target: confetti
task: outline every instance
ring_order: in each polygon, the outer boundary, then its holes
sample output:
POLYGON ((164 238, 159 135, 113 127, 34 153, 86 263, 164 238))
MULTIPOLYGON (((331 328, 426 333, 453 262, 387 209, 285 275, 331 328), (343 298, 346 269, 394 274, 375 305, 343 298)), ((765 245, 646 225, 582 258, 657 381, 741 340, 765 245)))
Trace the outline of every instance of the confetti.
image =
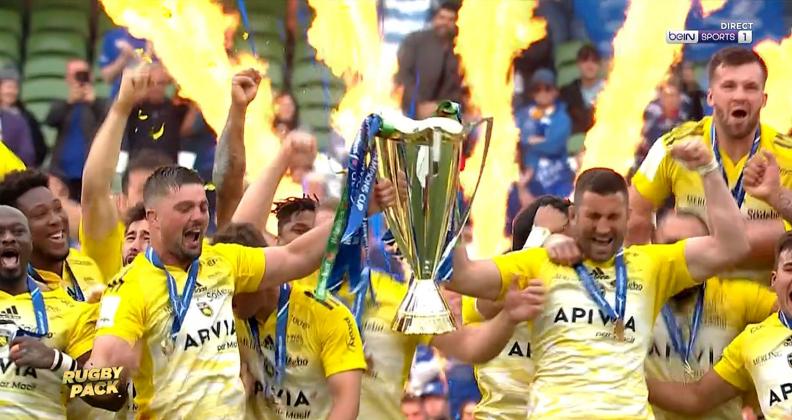
POLYGON ((215 185, 212 183, 206 183, 204 187, 205 191, 215 191, 216 189, 215 185))
POLYGON ((142 121, 144 121, 148 119, 150 117, 147 115, 143 114, 142 109, 139 109, 138 114, 138 119, 142 121))
POLYGON ((243 40, 247 40, 249 38, 249 34, 248 32, 244 32, 242 35, 243 40))
POLYGON ((163 123, 159 130, 155 132, 152 132, 152 137, 154 141, 156 141, 163 135, 165 123, 163 123))

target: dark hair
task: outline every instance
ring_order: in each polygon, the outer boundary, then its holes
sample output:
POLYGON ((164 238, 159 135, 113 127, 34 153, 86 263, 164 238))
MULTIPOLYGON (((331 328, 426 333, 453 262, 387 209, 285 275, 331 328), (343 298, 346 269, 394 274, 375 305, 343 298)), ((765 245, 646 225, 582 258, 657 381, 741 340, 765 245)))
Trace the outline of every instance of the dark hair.
POLYGON ((775 255, 775 268, 777 269, 780 262, 780 257, 781 253, 788 250, 792 250, 792 231, 788 231, 782 234, 777 243, 775 255))
POLYGON ((0 182, 0 205, 8 205, 16 208, 18 198, 34 188, 42 187, 49 188, 49 177, 43 172, 36 169, 21 170, 13 171, 6 174, 2 182, 0 182))
POLYGON ((249 247, 267 247, 268 245, 262 233, 251 223, 230 223, 214 235, 212 242, 216 244, 222 243, 237 244, 249 247))
POLYGON ((579 175, 575 184, 574 200, 576 204, 580 204, 582 196, 586 191, 601 195, 607 195, 621 193, 627 198, 628 194, 628 190, 626 180, 621 175, 609 168, 604 168, 599 167, 586 170, 579 175))
POLYGON ((767 81, 768 75, 768 68, 761 56, 749 48, 737 47, 726 47, 716 52, 709 61, 708 68, 708 76, 711 84, 712 83, 716 69, 721 66, 738 66, 753 63, 758 63, 763 73, 763 85, 767 81))
POLYGON ((683 208, 680 208, 665 212, 662 216, 658 216, 657 226, 659 226, 665 219, 669 217, 676 216, 682 218, 693 219, 699 223, 704 227, 705 231, 709 233, 709 227, 705 219, 698 213, 690 209, 683 208))
POLYGON ((558 197, 550 195, 545 195, 538 198, 529 205, 522 209, 513 220, 512 229, 512 251, 518 250, 522 249, 531 232, 534 222, 535 216, 539 208, 546 206, 551 206, 566 215, 571 204, 568 199, 558 197))
POLYGON ((278 231, 280 232, 284 225, 290 221, 293 215, 305 211, 310 211, 315 212, 317 207, 317 200, 310 197, 304 196, 302 197, 290 197, 282 201, 274 203, 274 208, 272 212, 276 217, 278 221, 278 231))
POLYGON ((458 2, 454 1, 446 1, 442 3, 438 6, 438 7, 434 12, 432 16, 433 19, 436 16, 439 11, 444 10, 445 10, 458 14, 460 8, 460 4, 458 2))
POLYGON ((127 167, 123 173, 121 179, 122 194, 127 194, 129 186, 129 176, 131 172, 140 170, 153 171, 160 167, 173 165, 174 163, 172 159, 161 152, 151 149, 143 149, 131 158, 127 167))
POLYGON ((185 185, 196 184, 203 186, 204 182, 198 173, 191 169, 175 165, 158 167, 147 180, 144 186, 143 199, 145 206, 150 207, 151 201, 185 185))
POLYGON ((402 404, 407 403, 422 403, 422 399, 418 396, 410 393, 405 392, 403 395, 400 403, 402 404))
POLYGON ((599 52, 594 45, 590 44, 585 44, 578 49, 576 60, 579 61, 584 61, 592 58, 597 62, 601 61, 601 56, 599 52))
POLYGON ((146 210, 143 203, 138 203, 133 206, 127 209, 124 219, 125 233, 129 228, 131 224, 145 219, 146 215, 146 210))

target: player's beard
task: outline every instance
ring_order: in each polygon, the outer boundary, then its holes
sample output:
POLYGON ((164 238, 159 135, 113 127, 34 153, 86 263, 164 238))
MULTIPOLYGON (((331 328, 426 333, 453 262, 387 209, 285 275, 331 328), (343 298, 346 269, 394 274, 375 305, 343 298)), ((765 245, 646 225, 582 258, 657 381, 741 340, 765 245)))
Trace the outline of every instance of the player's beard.
POLYGON ((736 122, 726 109, 716 106, 715 107, 714 117, 719 124, 720 128, 724 130, 724 134, 730 139, 738 140, 746 137, 752 134, 758 125, 760 117, 760 113, 758 110, 749 115, 740 122, 736 122))

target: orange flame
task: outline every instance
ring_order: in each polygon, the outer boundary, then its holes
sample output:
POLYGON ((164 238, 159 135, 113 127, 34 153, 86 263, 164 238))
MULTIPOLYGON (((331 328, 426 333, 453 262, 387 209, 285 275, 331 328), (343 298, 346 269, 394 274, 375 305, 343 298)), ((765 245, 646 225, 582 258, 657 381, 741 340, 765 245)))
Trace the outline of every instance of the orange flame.
POLYGON ((691 0, 670 0, 661 2, 655 1, 631 1, 624 24, 614 39, 614 55, 611 71, 605 86, 597 99, 595 115, 595 124, 587 134, 585 141, 586 152, 583 161, 582 169, 594 167, 609 167, 625 175, 634 162, 634 153, 641 140, 644 109, 655 98, 657 86, 667 74, 669 68, 680 56, 682 45, 666 43, 666 30, 683 27, 691 5, 691 0))
MULTIPOLYGON (((224 47, 224 33, 235 20, 224 15, 220 5, 207 0, 102 0, 105 11, 116 24, 127 27, 134 36, 152 41, 158 57, 179 86, 179 95, 194 101, 200 108, 207 122, 217 133, 221 132, 225 124, 231 99, 231 80, 234 74, 243 69, 253 67, 265 74, 267 67, 266 62, 246 54, 240 56, 237 64, 231 64, 224 47)), ((260 85, 257 97, 249 107, 247 113, 245 137, 248 173, 256 176, 275 155, 274 151, 279 148, 279 143, 271 128, 273 118, 272 95, 269 80, 265 78, 260 85)))
POLYGON ((787 94, 792 88, 792 80, 787 73, 792 66, 792 34, 778 43, 770 40, 764 41, 755 46, 754 50, 763 58, 768 68, 768 78, 764 91, 769 92, 766 106, 762 113, 762 121, 782 133, 787 133, 792 127, 792 98, 787 94))
MULTIPOLYGON (((520 0, 505 0, 496 4, 489 0, 467 0, 462 3, 458 19, 459 32, 454 50, 460 57, 465 76, 465 81, 470 89, 472 103, 485 116, 492 116, 494 120, 492 139, 487 165, 472 210, 475 244, 477 249, 490 254, 505 249, 508 245, 503 234, 508 192, 510 181, 518 179, 519 171, 515 158, 515 146, 520 134, 513 118, 512 99, 514 85, 511 75, 511 65, 515 56, 532 43, 543 38, 546 33, 544 20, 532 17, 537 2, 527 3, 520 0)), ((479 143, 461 175, 461 180, 467 193, 472 193, 483 157, 483 138, 479 143)))
POLYGON ((701 0, 701 4, 704 17, 706 17, 715 12, 721 9, 726 4, 727 0, 701 0))
POLYGON ((348 144, 351 144, 363 118, 369 114, 387 109, 398 109, 400 99, 394 91, 393 76, 396 70, 395 57, 385 55, 378 25, 376 2, 352 0, 343 1, 331 0, 309 0, 309 4, 317 13, 307 33, 309 43, 317 50, 317 58, 325 63, 336 76, 344 78, 347 89, 336 110, 332 113, 331 124, 336 131, 341 134, 348 144))

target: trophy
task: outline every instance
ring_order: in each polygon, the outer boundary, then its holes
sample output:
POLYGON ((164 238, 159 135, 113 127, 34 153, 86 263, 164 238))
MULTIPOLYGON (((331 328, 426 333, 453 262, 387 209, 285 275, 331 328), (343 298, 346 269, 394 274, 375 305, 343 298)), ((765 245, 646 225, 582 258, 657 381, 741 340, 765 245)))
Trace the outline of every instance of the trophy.
MULTIPOLYGON (((452 248, 468 218, 471 206, 461 215, 458 198, 460 166, 463 143, 468 134, 482 123, 487 123, 483 160, 471 201, 475 195, 483 170, 492 130, 492 117, 464 126, 456 117, 433 117, 418 121, 398 115, 382 116, 382 126, 374 140, 379 160, 378 172, 381 178, 389 179, 396 188, 397 199, 395 204, 385 210, 387 222, 400 250, 413 272, 409 288, 392 324, 392 330, 407 334, 441 334, 455 330, 452 315, 435 282, 442 257, 450 257, 452 248)), ((438 113, 455 114, 459 106, 445 101, 438 109, 438 113)))

